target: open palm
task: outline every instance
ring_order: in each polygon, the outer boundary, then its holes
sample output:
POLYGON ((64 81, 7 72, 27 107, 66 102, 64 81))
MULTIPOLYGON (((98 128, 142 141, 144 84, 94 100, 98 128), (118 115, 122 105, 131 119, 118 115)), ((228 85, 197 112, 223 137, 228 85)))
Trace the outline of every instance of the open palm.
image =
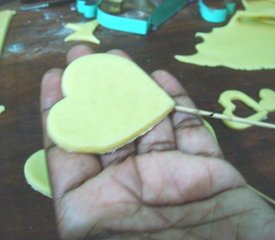
MULTIPOLYGON (((54 196, 54 200, 59 231, 62 239, 157 239, 169 240, 186 239, 274 239, 275 233, 275 218, 274 211, 251 191, 247 189, 245 181, 239 173, 223 159, 222 153, 216 141, 203 124, 202 120, 192 115, 180 113, 173 113, 150 131, 135 141, 113 153, 100 155, 69 153, 59 148, 48 138, 45 125, 48 113, 51 107, 62 98, 61 87, 62 69, 53 69, 44 75, 42 83, 41 106, 44 130, 44 139, 54 196)), ((159 70, 152 74, 152 78, 172 96, 178 104, 194 107, 193 103, 177 80, 167 72, 159 70)), ((81 56, 93 53, 88 47, 81 45, 72 49, 67 55, 68 63, 81 56)), ((118 50, 113 50, 109 52, 127 57, 125 53, 118 50)))

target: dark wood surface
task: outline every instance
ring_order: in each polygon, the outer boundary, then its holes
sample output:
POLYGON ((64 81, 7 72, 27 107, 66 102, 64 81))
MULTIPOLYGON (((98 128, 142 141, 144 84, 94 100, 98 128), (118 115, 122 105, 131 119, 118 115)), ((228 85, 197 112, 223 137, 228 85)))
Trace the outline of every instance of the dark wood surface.
MULTIPOLYGON (((39 105, 40 83, 42 75, 49 69, 55 67, 65 68, 65 55, 68 49, 77 43, 66 43, 62 41, 69 32, 62 26, 68 22, 77 22, 84 19, 68 6, 31 12, 18 12, 10 26, 0 64, 0 104, 6 105, 6 110, 0 117, 0 239, 41 239, 57 239, 55 226, 54 213, 51 200, 32 190, 25 182, 23 171, 23 167, 26 160, 31 154, 42 148, 42 134, 40 122, 39 105)), ((181 11, 158 30, 144 36, 112 31, 101 27, 95 33, 102 42, 100 46, 88 44, 100 53, 113 48, 119 48, 128 52, 139 65, 149 73, 157 69, 166 69, 178 77, 196 103, 199 108, 219 112, 223 110, 216 101, 221 92, 230 89, 239 89, 258 101, 258 93, 261 88, 270 88, 275 90, 275 70, 255 71, 238 71, 222 67, 210 68, 180 63, 173 58, 175 54, 190 54, 195 52, 194 44, 200 41, 193 36, 198 31, 208 32, 218 25, 204 22, 199 15, 198 5, 194 3, 181 11)), ((245 177, 249 184, 275 199, 275 145, 274 130, 253 127, 243 131, 237 131, 227 128, 218 120, 208 120, 215 129, 227 160, 231 162, 245 177)), ((19 4, 8 4, 0 5, 0 9, 16 9, 19 4)), ((275 112, 269 115, 269 122, 275 122, 275 112)), ((251 111, 243 108, 242 115, 251 111)))

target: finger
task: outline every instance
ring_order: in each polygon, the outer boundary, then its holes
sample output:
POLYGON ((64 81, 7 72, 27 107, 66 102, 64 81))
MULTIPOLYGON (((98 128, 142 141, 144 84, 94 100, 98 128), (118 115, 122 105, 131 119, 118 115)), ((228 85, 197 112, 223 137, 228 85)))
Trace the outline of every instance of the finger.
POLYGON ((42 119, 42 126, 44 134, 43 136, 44 138, 44 143, 45 149, 48 149, 53 143, 48 136, 46 128, 46 123, 49 111, 53 105, 62 99, 63 97, 61 89, 61 79, 63 72, 61 69, 52 69, 45 74, 42 79, 41 88, 40 104, 42 119))
POLYGON ((175 143, 174 139, 173 128, 170 119, 167 117, 162 121, 158 124, 151 130, 137 140, 137 150, 138 154, 142 154, 147 153, 153 151, 159 151, 174 150, 175 148, 175 143))
POLYGON ((44 135, 44 144, 47 155, 49 169, 50 171, 50 178, 54 196, 55 200, 61 198, 65 193, 78 186, 86 180, 92 177, 100 171, 100 165, 98 161, 95 156, 77 154, 69 153, 57 147, 50 139, 47 134, 46 122, 50 108, 58 101, 62 98, 61 89, 60 85, 61 83, 62 70, 58 69, 54 69, 44 75, 42 82, 41 91, 41 107, 43 123, 44 135))
POLYGON ((76 153, 71 153, 64 150, 58 147, 54 146, 47 150, 47 156, 50 175, 52 188, 54 195, 54 199, 59 200, 71 191, 79 187, 87 181, 97 175, 101 170, 101 166, 98 159, 95 155, 91 155, 76 153))
POLYGON ((131 60, 130 54, 129 56, 126 52, 125 52, 119 49, 112 49, 113 50, 109 50, 107 53, 113 54, 116 55, 123 57, 124 57, 131 60))
MULTIPOLYGON (((175 138, 173 130, 173 127, 170 118, 167 117, 162 121, 158 124, 150 131, 143 136, 141 136, 138 140, 137 150, 139 154, 143 154, 152 151, 157 151, 174 150, 175 148, 175 138)), ((160 86, 165 80, 162 75, 160 75, 154 73, 153 72, 152 77, 160 86)))
MULTIPOLYGON (((41 89, 41 102, 42 122, 44 133, 44 144, 47 155, 53 190, 54 198, 60 198, 67 192, 84 182, 91 177, 92 177, 100 171, 101 167, 97 158, 91 155, 77 154, 69 153, 57 147, 50 139, 47 134, 46 124, 49 111, 55 103, 62 99, 61 82, 63 71, 59 69, 53 69, 45 74, 42 80, 41 89)), ((78 47, 76 47, 71 52, 71 59, 75 59, 82 54, 87 54, 87 52, 82 52, 81 54, 77 51, 78 47), (75 56, 72 54, 75 50, 75 56)))
POLYGON ((68 52, 66 57, 67 61, 68 64, 72 62, 82 56, 83 56, 93 53, 93 51, 89 46, 85 45, 77 45, 70 49, 70 51, 68 52))
MULTIPOLYGON (((61 82, 63 71, 64 70, 58 69, 54 69, 50 70, 43 76, 41 86, 41 98, 40 98, 42 117, 42 126, 44 130, 44 133, 46 133, 46 121, 48 114, 49 111, 52 106, 63 98, 63 96, 61 88, 61 82)), ((66 59, 67 58, 68 63, 69 63, 78 58, 85 55, 92 53, 92 49, 85 45, 78 45, 74 47, 68 52, 66 59)), ((49 138, 47 134, 44 134, 44 141, 46 148, 47 148, 53 144, 51 140, 49 138)))
POLYGON ((136 151, 135 144, 131 142, 124 146, 110 153, 107 153, 103 154, 100 156, 103 167, 106 167, 114 163, 119 163, 121 162, 131 155, 135 154, 136 151))
MULTIPOLYGON (((216 140, 204 125, 202 119, 199 117, 191 114, 179 112, 175 112, 172 116, 172 121, 175 131, 175 136, 177 148, 183 152, 193 154, 202 154, 208 156, 217 157, 221 157, 222 153, 218 144, 216 140)), ((195 108, 195 105, 177 79, 169 73, 162 70, 160 70, 153 73, 154 77, 159 79, 159 83, 175 100, 177 105, 180 105, 188 107, 195 108)))
MULTIPOLYGON (((134 143, 132 142, 118 149, 114 152, 108 153, 101 155, 101 157, 102 165, 105 167, 113 163, 117 163, 122 161, 124 160, 131 155, 135 154, 136 152, 136 148, 134 143)), ((107 52, 108 53, 131 59, 129 55, 123 51, 118 49, 113 49, 107 52)))

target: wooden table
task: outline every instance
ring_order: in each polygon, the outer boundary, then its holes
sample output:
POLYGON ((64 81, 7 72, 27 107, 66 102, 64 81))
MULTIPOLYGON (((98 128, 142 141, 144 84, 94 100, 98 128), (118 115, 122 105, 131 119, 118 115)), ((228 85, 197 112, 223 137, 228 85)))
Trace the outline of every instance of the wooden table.
MULTIPOLYGON (((27 239, 52 240, 57 239, 53 208, 51 200, 32 190, 25 181, 23 171, 25 160, 33 153, 43 147, 39 108, 40 81, 43 74, 49 69, 55 67, 65 68, 65 54, 75 43, 66 44, 63 40, 69 32, 63 26, 65 22, 79 22, 83 18, 68 6, 32 12, 18 12, 11 23, 0 65, 0 104, 6 105, 6 110, 0 117, 0 238, 4 240, 17 239, 23 240, 27 239)), ((100 53, 113 48, 119 48, 128 52, 139 65, 149 73, 157 69, 166 69, 178 77, 196 103, 199 108, 219 112, 223 110, 216 101, 221 92, 230 89, 237 89, 243 91, 257 101, 259 89, 264 88, 275 89, 275 70, 255 71, 238 71, 222 67, 211 68, 181 63, 174 59, 174 54, 190 54, 195 52, 194 44, 200 41, 193 36, 198 31, 208 32, 217 25, 205 22, 201 19, 197 4, 195 3, 185 8, 155 32, 143 36, 113 31, 100 27, 95 34, 102 41, 101 45, 88 44, 100 53)), ((245 177, 249 184, 275 199, 275 139, 274 130, 253 127, 243 131, 236 131, 226 127, 220 120, 208 120, 215 129, 227 160, 231 162, 245 177)), ((15 9, 19 6, 16 2, 0 5, 0 9, 15 9)), ((275 122, 275 112, 269 115, 269 122, 275 122)), ((251 111, 241 106, 242 114, 247 114, 251 111)))

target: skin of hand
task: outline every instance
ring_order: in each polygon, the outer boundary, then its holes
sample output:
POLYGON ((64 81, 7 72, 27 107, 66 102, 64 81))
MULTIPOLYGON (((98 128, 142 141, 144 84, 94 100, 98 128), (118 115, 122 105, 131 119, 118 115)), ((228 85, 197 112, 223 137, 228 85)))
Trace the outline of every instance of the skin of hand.
MULTIPOLYGON (((44 133, 44 140, 54 197, 53 196, 59 232, 62 239, 129 239, 134 240, 145 239, 152 240, 207 239, 211 240, 220 239, 228 240, 235 239, 272 240, 275 236, 275 217, 274 210, 253 192, 246 187, 246 182, 237 170, 223 159, 223 155, 215 139, 203 125, 201 119, 193 115, 175 112, 170 115, 150 131, 136 140, 113 153, 100 155, 69 153, 54 145, 47 135, 46 128, 46 121, 48 113, 51 107, 62 98, 61 86, 62 70, 53 68, 44 75, 41 86, 41 108, 44 133)), ((194 108, 194 104, 176 78, 167 72, 162 70, 153 72, 152 77, 178 104, 194 108)), ((67 56, 68 63, 84 55, 92 54, 92 50, 83 44, 71 49, 67 56)), ((127 54, 119 50, 112 50, 108 53, 117 54, 129 58, 127 54)))

